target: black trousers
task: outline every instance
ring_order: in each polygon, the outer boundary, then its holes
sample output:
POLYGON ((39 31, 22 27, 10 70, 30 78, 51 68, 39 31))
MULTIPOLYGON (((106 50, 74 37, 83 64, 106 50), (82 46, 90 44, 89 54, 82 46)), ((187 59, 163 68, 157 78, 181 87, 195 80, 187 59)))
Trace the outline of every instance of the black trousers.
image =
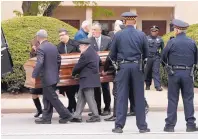
POLYGON ((167 117, 165 120, 167 129, 168 128, 174 128, 177 122, 177 110, 179 99, 180 89, 183 101, 185 118, 186 122, 186 126, 189 127, 194 128, 196 125, 195 120, 196 122, 196 119, 194 115, 194 89, 193 78, 189 75, 191 74, 191 70, 175 70, 175 74, 171 76, 169 74, 168 79, 168 100, 167 117))
MULTIPOLYGON (((114 98, 113 112, 113 116, 116 116, 116 105, 117 95, 117 91, 116 86, 117 88, 116 84, 116 81, 114 81, 113 84, 113 92, 112 90, 114 98)), ((130 107, 130 112, 135 112, 135 104, 134 93, 129 93, 129 97, 130 107)), ((129 92, 132 92, 133 91, 131 87, 129 90, 129 92)))
POLYGON ((63 118, 68 118, 72 116, 68 109, 64 107, 63 103, 59 100, 58 96, 55 91, 56 91, 56 84, 53 85, 45 87, 43 87, 43 101, 44 107, 43 111, 42 116, 43 119, 50 120, 52 119, 53 111, 53 107, 54 107, 62 119, 63 118))
MULTIPOLYGON (((101 86, 102 84, 103 98, 105 105, 104 111, 110 111, 111 98, 110 91, 109 83, 102 83, 101 86)), ((101 90, 98 86, 97 88, 94 88, 95 99, 96 101, 99 113, 100 115, 101 111, 101 90)))
POLYGON ((75 112, 76 108, 76 102, 75 95, 78 91, 79 87, 78 85, 73 85, 75 86, 71 86, 59 87, 60 94, 63 94, 64 96, 65 92, 67 96, 69 101, 68 102, 68 107, 67 107, 70 112, 75 112))

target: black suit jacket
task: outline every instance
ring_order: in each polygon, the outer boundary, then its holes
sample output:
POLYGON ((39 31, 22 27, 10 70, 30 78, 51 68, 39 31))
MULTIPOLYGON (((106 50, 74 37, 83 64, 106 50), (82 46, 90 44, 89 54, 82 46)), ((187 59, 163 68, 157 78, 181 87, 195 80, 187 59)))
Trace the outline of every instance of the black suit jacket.
POLYGON ((98 50, 98 46, 94 37, 89 38, 91 39, 91 47, 95 49, 93 50, 100 51, 108 51, 110 49, 111 39, 111 38, 107 36, 101 35, 101 43, 100 50, 98 50))
POLYGON ((99 63, 100 59, 98 55, 94 49, 90 46, 84 53, 82 53, 78 62, 75 66, 73 70, 72 75, 74 76, 78 74, 79 74, 79 81, 80 89, 96 87, 100 87, 101 85, 100 81, 99 68, 99 63))
POLYGON ((111 39, 112 41, 115 34, 114 31, 110 31, 108 34, 108 35, 111 39))
POLYGON ((32 77, 35 78, 39 76, 40 75, 43 87, 50 86, 50 85, 57 84, 59 81, 59 71, 61 63, 61 57, 58 51, 56 46, 49 42, 47 41, 45 41, 41 43, 39 48, 37 51, 37 58, 36 65, 32 74, 32 77))
MULTIPOLYGON (((67 53, 69 53, 80 52, 79 47, 79 43, 77 41, 70 39, 69 40, 67 44, 66 43, 67 47, 67 53)), ((57 47, 60 54, 65 54, 65 44, 62 42, 61 41, 58 45, 58 47, 57 47)))

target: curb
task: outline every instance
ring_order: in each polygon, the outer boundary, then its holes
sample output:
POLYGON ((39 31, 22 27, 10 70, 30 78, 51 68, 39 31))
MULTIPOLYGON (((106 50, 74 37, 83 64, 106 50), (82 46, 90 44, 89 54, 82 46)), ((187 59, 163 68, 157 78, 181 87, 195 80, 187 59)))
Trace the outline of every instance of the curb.
MULTIPOLYGON (((35 113, 36 111, 36 109, 34 108, 30 108, 16 109, 6 109, 2 108, 1 111, 2 114, 6 114, 19 113, 35 113)), ((162 111, 166 112, 167 111, 167 107, 150 107, 149 110, 151 112, 162 112, 162 111)), ((178 111, 184 111, 184 108, 182 107, 178 107, 178 111)), ((85 112, 89 112, 89 110, 90 109, 86 108, 82 111, 85 112)), ((198 111, 198 105, 197 105, 195 106, 194 107, 195 111, 198 111)), ((110 110, 113 111, 113 109, 110 110)), ((55 109, 54 112, 56 112, 55 109)))

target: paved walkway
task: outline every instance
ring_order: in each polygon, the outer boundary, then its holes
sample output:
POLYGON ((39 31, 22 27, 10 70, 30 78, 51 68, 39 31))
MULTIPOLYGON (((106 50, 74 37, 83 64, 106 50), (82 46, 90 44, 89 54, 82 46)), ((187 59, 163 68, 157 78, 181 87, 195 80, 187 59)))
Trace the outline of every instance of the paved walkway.
MULTIPOLYGON (((22 95, 22 97, 10 97, 10 95, 4 96, 3 94, 1 101, 1 109, 2 113, 31 113, 36 111, 35 107, 31 98, 31 97, 30 93, 29 95, 22 95)), ((148 91, 145 91, 146 98, 149 104, 151 112, 152 111, 163 111, 167 109, 167 90, 165 89, 161 92, 156 92, 154 88, 150 88, 152 89, 148 91)), ((195 91, 195 95, 194 102, 196 110, 198 110, 198 91, 196 88, 195 91)), ((58 95, 61 97, 59 97, 62 102, 66 107, 68 105, 68 101, 67 97, 63 97, 62 95, 58 95)), ((180 95, 180 100, 178 106, 178 110, 183 110, 183 103, 180 95)), ((111 107, 113 107, 113 97, 112 95, 111 107)), ((86 104, 85 111, 88 111, 88 107, 86 104)), ((102 99, 102 108, 104 108, 104 104, 102 99)), ((112 85, 111 83, 111 87, 112 89, 112 85)))

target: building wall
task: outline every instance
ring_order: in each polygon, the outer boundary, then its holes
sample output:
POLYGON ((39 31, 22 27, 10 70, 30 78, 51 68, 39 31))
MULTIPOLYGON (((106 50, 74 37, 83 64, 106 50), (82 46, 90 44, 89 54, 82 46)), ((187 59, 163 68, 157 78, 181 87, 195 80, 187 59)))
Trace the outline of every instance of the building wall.
MULTIPOLYGON (((130 11, 131 8, 136 9, 137 15, 138 13, 137 27, 138 29, 142 29, 142 20, 166 20, 167 22, 167 26, 166 28, 167 32, 170 30, 169 25, 171 18, 172 20, 174 10, 173 8, 169 8, 165 7, 161 8, 157 7, 103 7, 109 10, 113 11, 114 14, 111 17, 101 16, 95 18, 92 20, 115 20, 122 19, 120 15, 124 12, 126 11, 130 11)), ((53 17, 57 18, 61 20, 65 19, 68 20, 75 20, 79 19, 81 24, 82 22, 82 21, 86 19, 86 9, 84 8, 80 8, 72 7, 60 6, 62 7, 58 7, 55 11, 53 15, 53 17)), ((94 8, 93 11, 94 13, 94 8)))
POLYGON ((198 1, 190 1, 188 2, 179 2, 175 7, 175 18, 177 18, 185 21, 189 23, 189 24, 193 24, 198 23, 198 1))
MULTIPOLYGON (((173 17, 178 18, 184 20, 190 24, 193 24, 198 23, 197 9, 198 5, 198 1, 185 1, 181 2, 175 1, 168 2, 164 1, 162 2, 158 1, 152 2, 147 2, 140 1, 142 2, 136 1, 137 2, 123 1, 118 1, 111 3, 113 2, 107 1, 97 1, 98 6, 103 6, 109 8, 111 7, 115 13, 116 16, 108 18, 110 20, 114 19, 113 20, 117 19, 119 14, 125 11, 129 11, 130 6, 131 7, 137 7, 138 12, 139 10, 139 15, 143 15, 145 17, 140 17, 142 18, 149 18, 149 16, 147 17, 147 14, 142 14, 142 12, 151 12, 152 11, 149 11, 154 9, 148 7, 156 7, 162 7, 159 9, 163 9, 163 7, 169 7, 169 11, 172 8, 173 17), (145 11, 142 11, 142 7, 147 7, 145 11), (122 7, 124 8, 119 8, 122 7)), ((73 7, 74 5, 72 1, 65 1, 60 4, 63 6, 60 6, 55 10, 54 17, 57 17, 58 19, 65 18, 65 14, 67 15, 67 19, 73 19, 74 17, 82 22, 85 18, 85 11, 87 10, 79 8, 77 9, 73 7)), ((21 7, 22 3, 22 1, 1 1, 1 20, 6 20, 15 17, 15 14, 12 12, 15 10, 22 11, 21 7)), ((159 10, 161 14, 164 14, 161 17, 166 17, 169 15, 164 12, 168 12, 167 11, 159 10)), ((157 16, 159 16, 155 18, 161 18, 160 17, 158 13, 158 12, 151 14, 149 14, 153 16, 151 17, 157 16)), ((99 20, 103 20, 103 16, 102 18, 99 20)), ((139 23, 142 20, 140 19, 139 23)))
POLYGON ((1 20, 6 20, 12 18, 16 16, 13 12, 15 10, 22 12, 22 7, 21 9, 22 3, 22 1, 1 1, 1 20))
MULTIPOLYGON (((193 24, 198 23, 198 16, 194 16, 197 14, 198 14, 197 9, 198 5, 198 1, 163 1, 159 2, 161 1, 138 1, 134 2, 126 1, 117 1, 112 3, 112 1, 97 1, 98 6, 112 7, 171 7, 175 9, 174 13, 174 17, 177 18, 181 19, 189 23, 189 24, 193 24)), ((61 3, 61 5, 66 6, 74 6, 73 2, 71 1, 65 1, 61 3)))
POLYGON ((80 20, 80 23, 82 23, 82 21, 86 19, 86 13, 85 15, 86 11, 86 9, 85 8, 69 7, 63 6, 59 6, 54 12, 52 17, 57 18, 61 20, 67 19, 68 20, 80 20))

